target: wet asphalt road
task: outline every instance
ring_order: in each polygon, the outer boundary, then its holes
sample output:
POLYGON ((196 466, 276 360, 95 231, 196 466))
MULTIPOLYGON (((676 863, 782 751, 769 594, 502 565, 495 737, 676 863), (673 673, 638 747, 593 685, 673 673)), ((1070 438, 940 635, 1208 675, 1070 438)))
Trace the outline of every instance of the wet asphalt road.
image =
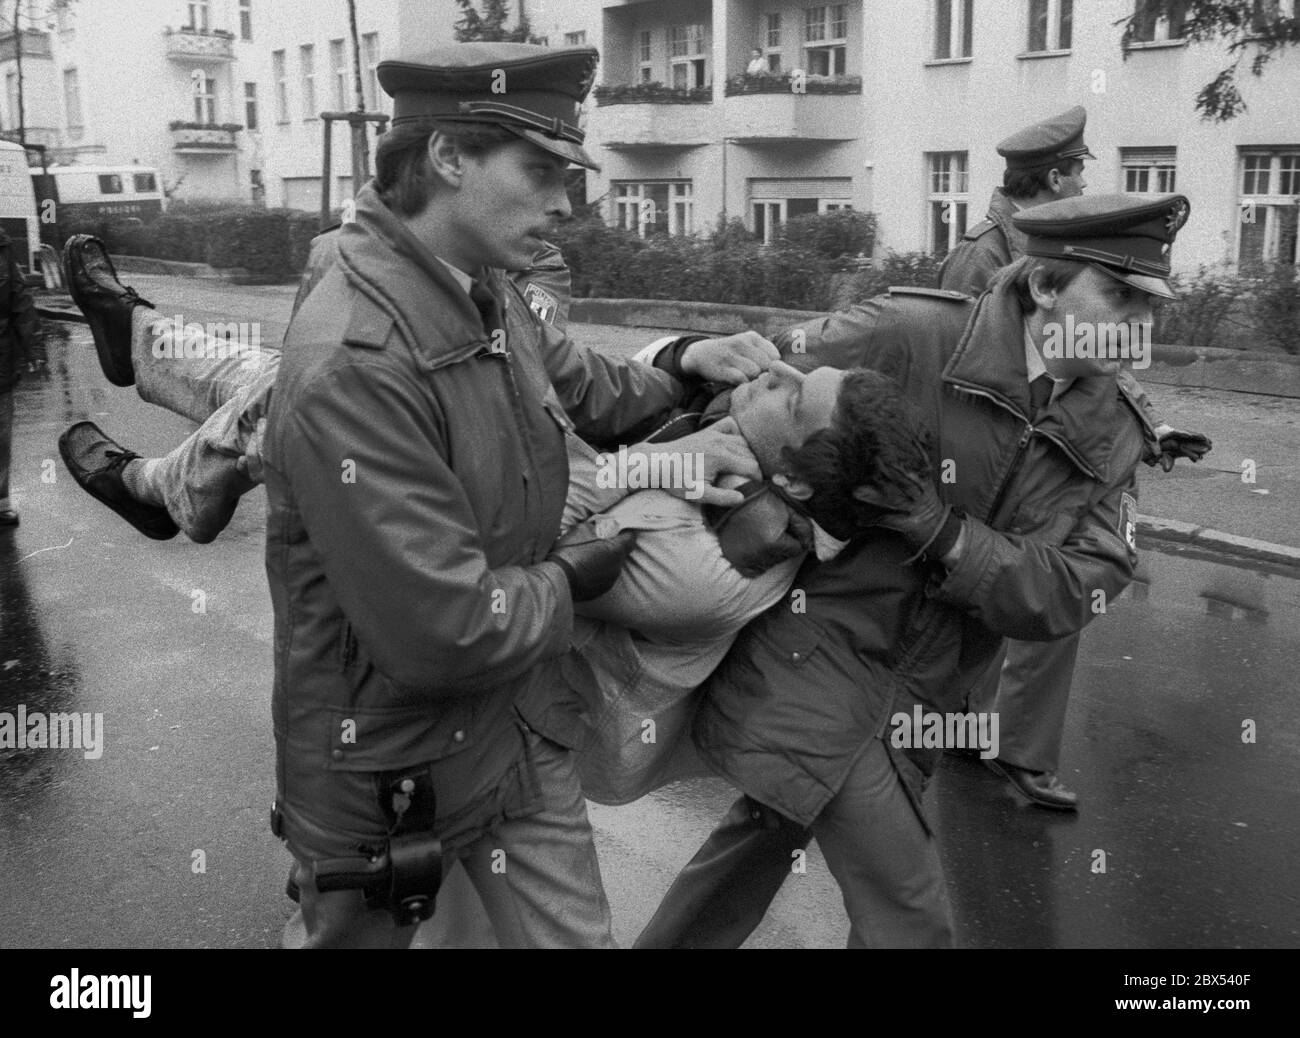
MULTIPOLYGON (((271 612, 263 571, 264 495, 247 497, 230 528, 211 546, 148 542, 74 486, 57 456, 55 440, 66 424, 88 415, 137 451, 158 452, 177 442, 189 425, 105 384, 80 329, 69 346, 53 345, 51 382, 22 384, 17 395, 14 489, 24 523, 0 535, 0 710, 103 713, 103 756, 89 761, 81 750, 0 750, 0 947, 262 947, 275 945, 289 906, 281 892, 289 858, 266 828, 274 781, 270 728, 271 612)), ((1300 585, 1297 576, 1146 550, 1142 578, 1085 636, 1068 721, 1062 779, 1084 798, 1080 815, 1058 815, 1022 805, 980 764, 950 758, 928 798, 950 884, 960 944, 969 947, 1300 947, 1300 585), (1255 742, 1242 741, 1245 721, 1254 722, 1255 742)), ((629 944, 670 881, 733 798, 722 782, 700 779, 670 787, 628 808, 591 808, 618 938, 629 944)), ((792 876, 752 946, 840 947, 848 931, 834 884, 814 847, 806 875, 792 876)))

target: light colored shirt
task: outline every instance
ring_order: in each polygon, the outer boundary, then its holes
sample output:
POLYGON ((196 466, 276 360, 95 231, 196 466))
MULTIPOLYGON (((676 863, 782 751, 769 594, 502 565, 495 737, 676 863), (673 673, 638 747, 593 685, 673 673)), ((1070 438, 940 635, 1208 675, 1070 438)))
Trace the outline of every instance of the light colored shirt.
POLYGON ((1040 376, 1045 375, 1052 381, 1053 387, 1049 402, 1055 402, 1074 383, 1074 378, 1057 378, 1049 373, 1046 366, 1029 330, 1028 323, 1024 322, 1024 341, 1028 383, 1032 384, 1040 376))

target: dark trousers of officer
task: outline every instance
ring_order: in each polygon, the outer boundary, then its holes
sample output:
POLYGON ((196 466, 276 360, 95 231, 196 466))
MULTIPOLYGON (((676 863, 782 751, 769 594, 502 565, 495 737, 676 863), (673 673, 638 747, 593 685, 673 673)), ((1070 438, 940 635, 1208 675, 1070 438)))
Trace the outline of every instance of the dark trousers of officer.
POLYGON ((816 838, 842 894, 850 922, 848 948, 950 947, 952 943, 951 913, 936 843, 916 813, 880 739, 871 739, 839 790, 808 829, 744 797, 740 798, 674 882, 660 906, 635 943, 636 948, 730 948, 739 947, 760 922, 790 870, 794 854, 816 838))

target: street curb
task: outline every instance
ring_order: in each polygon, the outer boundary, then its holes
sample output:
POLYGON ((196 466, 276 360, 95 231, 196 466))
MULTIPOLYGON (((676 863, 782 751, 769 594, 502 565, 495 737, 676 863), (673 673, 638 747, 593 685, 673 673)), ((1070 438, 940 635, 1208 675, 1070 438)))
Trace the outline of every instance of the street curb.
MULTIPOLYGON (((1300 569, 1300 548, 1238 536, 1226 532, 1181 521, 1138 514, 1137 519, 1137 531, 1151 539, 1173 543, 1182 543, 1206 550, 1235 557, 1293 567, 1300 569)), ((41 317, 87 324, 84 315, 69 301, 66 308, 37 304, 37 312, 41 317)), ((779 311, 788 315, 790 311, 779 311)))
POLYGON ((1190 523, 1158 517, 1137 515, 1137 531, 1154 540, 1185 544, 1214 552, 1252 560, 1300 568, 1300 548, 1243 537, 1190 523))
MULTIPOLYGON (((1300 399, 1300 356, 1269 352, 1156 343, 1151 347, 1150 366, 1134 373, 1140 381, 1187 388, 1202 388, 1300 399)), ((794 324, 825 316, 823 312, 686 301, 630 299, 574 299, 570 303, 570 319, 576 322, 732 334, 751 328, 768 338, 794 324)))

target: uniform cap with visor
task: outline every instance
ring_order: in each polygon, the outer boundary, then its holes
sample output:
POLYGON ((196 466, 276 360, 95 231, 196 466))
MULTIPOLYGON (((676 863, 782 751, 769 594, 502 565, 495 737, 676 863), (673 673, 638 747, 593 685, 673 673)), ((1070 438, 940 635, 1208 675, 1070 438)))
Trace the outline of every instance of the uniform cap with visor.
POLYGON ((579 125, 580 107, 594 81, 599 52, 593 47, 550 48, 525 43, 459 43, 382 61, 376 69, 380 85, 393 100, 393 127, 421 120, 494 124, 565 160, 593 170, 600 168, 582 146, 586 135, 579 125))
POLYGON ((1178 231, 1185 225, 1191 209, 1187 197, 1176 194, 1152 198, 1123 194, 1072 197, 1019 211, 1012 216, 1013 225, 1028 236, 1024 251, 1026 255, 1087 262, 1101 272, 1157 297, 1170 298, 1178 297, 1170 283, 1170 249, 1178 231))
POLYGON ((1003 139, 996 147, 997 153, 1005 158, 1007 170, 1026 170, 1055 164, 1070 159, 1096 159, 1082 139, 1087 120, 1087 112, 1083 106, 1076 106, 1064 112, 1029 126, 1003 139))

